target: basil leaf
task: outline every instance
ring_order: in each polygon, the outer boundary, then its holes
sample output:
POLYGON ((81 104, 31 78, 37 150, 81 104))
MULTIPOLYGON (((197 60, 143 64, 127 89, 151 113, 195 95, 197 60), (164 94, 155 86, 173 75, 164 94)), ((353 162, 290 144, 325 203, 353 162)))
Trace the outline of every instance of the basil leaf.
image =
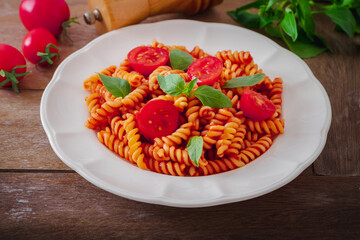
POLYGON ((299 29, 299 35, 298 39, 294 42, 286 37, 283 33, 284 32, 280 31, 283 40, 287 45, 291 51, 299 56, 299 57, 304 58, 309 58, 314 57, 325 51, 329 49, 328 47, 319 36, 315 35, 313 41, 308 38, 303 30, 299 29))
POLYGON ((333 22, 340 26, 343 31, 346 32, 349 37, 353 37, 356 26, 355 18, 354 17, 349 9, 345 8, 334 8, 330 9, 326 9, 325 14, 331 18, 333 22))
POLYGON ((264 78, 265 74, 254 74, 256 75, 245 76, 234 78, 226 82, 222 87, 223 88, 235 88, 239 87, 252 86, 258 83, 264 78))
POLYGON ((285 31, 285 33, 289 35, 292 39, 294 41, 297 39, 298 35, 297 26, 294 13, 293 12, 289 7, 286 7, 285 11, 285 15, 283 19, 280 24, 281 28, 285 31))
POLYGON ((157 79, 161 89, 166 93, 173 96, 177 96, 184 93, 185 87, 185 81, 182 77, 177 74, 171 74, 164 76, 158 74, 157 77, 157 79))
POLYGON ((171 51, 170 50, 169 56, 171 65, 173 69, 183 70, 184 71, 190 66, 193 61, 193 56, 179 49, 175 49, 171 51))
POLYGON ((232 107, 232 103, 230 99, 220 91, 209 86, 205 85, 203 85, 196 89, 193 93, 202 103, 205 106, 209 106, 215 108, 228 108, 232 107))
POLYGON ((279 31, 276 27, 273 26, 273 24, 269 24, 265 26, 265 30, 267 34, 268 33, 271 36, 280 38, 281 36, 281 35, 279 31))
POLYGON ((186 93, 189 97, 191 93, 191 92, 195 85, 198 79, 199 78, 196 78, 194 79, 188 83, 184 91, 184 93, 186 93))
POLYGON ((311 8, 308 0, 299 0, 298 3, 298 8, 299 12, 298 17, 301 23, 302 27, 306 34, 307 34, 308 38, 312 40, 315 33, 315 25, 312 16, 311 12, 311 8))
POLYGON ((131 92, 131 86, 128 82, 127 80, 115 77, 105 75, 98 73, 100 79, 107 90, 114 96, 118 98, 118 97, 122 97, 123 98, 131 92))
POLYGON ((260 15, 260 23, 259 27, 262 28, 279 19, 278 16, 274 15, 274 16, 267 17, 263 16, 260 15))
POLYGON ((199 160, 202 154, 203 148, 203 138, 200 136, 195 136, 191 138, 190 139, 187 145, 187 151, 190 158, 195 164, 198 168, 199 164, 199 160))
POLYGON ((252 28, 259 27, 260 23, 260 18, 258 14, 250 13, 249 13, 245 11, 235 11, 237 12, 232 11, 227 13, 236 21, 244 26, 252 28))

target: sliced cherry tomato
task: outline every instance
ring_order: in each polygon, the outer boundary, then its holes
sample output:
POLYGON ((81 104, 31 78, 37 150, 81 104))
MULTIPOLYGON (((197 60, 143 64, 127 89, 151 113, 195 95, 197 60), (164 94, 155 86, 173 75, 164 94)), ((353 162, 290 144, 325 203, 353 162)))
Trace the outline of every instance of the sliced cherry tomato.
POLYGON ((159 100, 153 100, 144 105, 137 115, 137 125, 141 134, 148 139, 153 139, 157 137, 167 136, 172 133, 178 128, 179 118, 180 116, 178 111, 171 101, 159 100))
POLYGON ((18 82, 22 79, 24 75, 28 74, 30 72, 26 72, 26 61, 24 57, 20 51, 13 47, 9 45, 5 44, 0 44, 0 87, 5 86, 4 87, 12 85, 15 92, 19 93, 17 86, 18 82))
POLYGON ((22 50, 25 57, 32 63, 37 64, 41 66, 45 66, 49 64, 52 65, 55 58, 59 57, 57 46, 57 41, 53 35, 50 32, 43 28, 35 28, 26 34, 23 40, 22 46, 22 50))
POLYGON ((191 80, 192 80, 198 77, 197 85, 203 85, 210 85, 217 81, 220 76, 222 72, 223 66, 222 62, 218 58, 210 56, 202 58, 201 58, 192 63, 189 67, 187 73, 190 79, 191 80))
POLYGON ((141 46, 135 48, 129 52, 127 57, 128 57, 129 64, 138 72, 146 76, 150 74, 152 72, 158 67, 164 65, 168 62, 169 56, 169 52, 166 50, 159 48, 153 47, 141 46))
POLYGON ((276 109, 275 105, 265 96, 260 93, 253 91, 249 89, 244 89, 243 93, 240 100, 240 105, 241 109, 243 112, 244 116, 245 116, 254 120, 261 121, 266 119, 270 117, 275 113, 276 109))
POLYGON ((65 0, 22 0, 19 7, 19 12, 20 18, 24 26, 29 30, 40 27, 44 28, 51 32, 55 37, 59 36, 63 30, 62 24, 69 20, 70 15, 70 11, 68 6, 65 0))

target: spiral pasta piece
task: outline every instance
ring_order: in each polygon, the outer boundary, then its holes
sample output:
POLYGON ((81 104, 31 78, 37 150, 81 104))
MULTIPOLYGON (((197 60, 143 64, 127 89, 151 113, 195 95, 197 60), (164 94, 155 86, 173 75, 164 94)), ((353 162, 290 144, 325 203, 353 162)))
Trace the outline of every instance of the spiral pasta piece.
POLYGON ((245 163, 238 157, 228 157, 230 158, 225 158, 207 161, 208 165, 199 166, 199 168, 194 167, 194 166, 190 167, 188 171, 190 176, 205 176, 228 171, 236 169, 241 167, 245 165, 245 163))
POLYGON ((242 147, 244 143, 244 139, 247 132, 246 130, 246 126, 242 124, 240 124, 240 126, 236 129, 236 133, 234 134, 234 138, 231 139, 231 142, 228 148, 225 152, 226 155, 239 155, 239 152, 242 147))
POLYGON ((115 117, 111 119, 110 124, 112 133, 120 139, 125 141, 126 142, 127 142, 127 138, 124 138, 125 134, 124 121, 120 116, 115 116, 115 117))
POLYGON ((96 110, 96 109, 100 108, 100 104, 99 95, 100 94, 94 93, 92 94, 88 97, 85 98, 86 104, 88 108, 89 113, 95 112, 96 110))
POLYGON ((155 138, 154 141, 155 144, 161 147, 163 147, 164 143, 170 146, 180 145, 183 142, 187 140, 191 132, 192 123, 190 122, 189 122, 180 126, 175 132, 170 135, 159 138, 155 138))
POLYGON ((223 133, 225 129, 226 128, 222 125, 211 124, 209 129, 203 137, 203 148, 206 149, 211 149, 214 144, 216 144, 217 141, 223 133))
POLYGON ((198 46, 195 46, 190 53, 194 58, 198 59, 209 56, 209 54, 208 54, 202 49, 198 46))
POLYGON ((187 117, 188 121, 192 123, 192 125, 195 130, 199 129, 200 126, 199 115, 200 106, 199 106, 201 102, 195 96, 191 96, 188 100, 188 106, 185 115, 187 117))
POLYGON ((269 149, 272 144, 272 140, 270 135, 266 135, 260 138, 260 139, 250 146, 240 151, 240 158, 244 163, 248 163, 258 157, 269 149))
POLYGON ((168 175, 179 176, 185 176, 186 174, 185 170, 187 165, 176 162, 166 161, 158 161, 154 159, 151 158, 147 160, 147 168, 155 172, 168 175))
POLYGON ((95 128, 99 126, 107 120, 108 116, 115 115, 118 110, 118 109, 122 104, 122 98, 120 97, 121 98, 117 98, 112 101, 108 101, 102 104, 100 108, 96 109, 96 111, 92 112, 90 117, 86 123, 86 125, 93 126, 95 128))
POLYGON ((234 138, 238 128, 240 127, 241 123, 241 121, 235 117, 231 117, 228 122, 225 124, 223 133, 222 134, 219 139, 216 143, 217 154, 219 157, 223 157, 225 153, 229 148, 232 143, 232 139, 234 138))
POLYGON ((183 51, 188 52, 185 46, 177 45, 171 45, 173 46, 166 45, 157 41, 156 39, 153 39, 152 44, 150 46, 159 48, 169 51, 169 52, 174 49, 178 49, 183 50, 183 51))
POLYGON ((131 159, 135 162, 136 162, 137 166, 142 169, 147 169, 147 167, 145 161, 145 156, 142 152, 141 142, 139 141, 140 139, 140 134, 137 132, 140 131, 136 127, 135 116, 132 114, 128 113, 127 115, 126 113, 126 119, 124 122, 124 126, 128 143, 131 159))
POLYGON ((174 96, 174 106, 181 112, 185 111, 184 110, 188 105, 188 99, 186 95, 184 94, 180 94, 182 95, 174 96))
POLYGON ((244 51, 236 51, 232 52, 231 50, 223 50, 225 51, 220 51, 215 54, 215 57, 219 58, 222 62, 226 62, 224 61, 229 60, 233 63, 246 64, 252 63, 253 59, 251 55, 250 52, 244 51))
POLYGON ((282 107, 281 109, 282 103, 282 98, 283 86, 283 82, 281 78, 275 78, 273 81, 273 86, 268 95, 269 98, 273 103, 276 107, 276 110, 279 116, 282 112, 282 107))
POLYGON ((113 101, 116 97, 111 94, 102 83, 98 83, 100 84, 95 84, 91 86, 90 92, 93 93, 97 93, 101 99, 102 98, 105 101, 113 101))
POLYGON ((144 76, 135 71, 133 71, 129 72, 125 70, 117 69, 117 70, 113 75, 114 77, 123 78, 121 79, 126 79, 132 87, 139 87, 144 79, 145 79, 144 76))
POLYGON ((280 134, 284 133, 284 119, 274 118, 276 119, 270 119, 262 121, 256 121, 251 119, 247 119, 245 123, 250 130, 250 131, 255 132, 262 134, 280 134))
MULTIPOLYGON (((83 88, 88 91, 90 90, 91 86, 95 84, 96 85, 100 83, 102 83, 98 74, 93 74, 83 82, 83 88)), ((117 66, 113 65, 106 68, 99 72, 101 74, 109 76, 113 76, 112 75, 115 71, 116 67, 117 66)))
POLYGON ((126 96, 125 97, 121 102, 122 103, 118 106, 119 108, 122 104, 123 105, 128 108, 133 108, 142 101, 147 96, 149 92, 149 88, 148 85, 144 84, 142 84, 142 85, 138 87, 126 96))
POLYGON ((117 137, 107 130, 102 130, 98 132, 97 135, 98 140, 102 143, 112 151, 119 155, 121 157, 131 162, 130 157, 130 150, 128 145, 127 145, 122 141, 117 138, 117 137))

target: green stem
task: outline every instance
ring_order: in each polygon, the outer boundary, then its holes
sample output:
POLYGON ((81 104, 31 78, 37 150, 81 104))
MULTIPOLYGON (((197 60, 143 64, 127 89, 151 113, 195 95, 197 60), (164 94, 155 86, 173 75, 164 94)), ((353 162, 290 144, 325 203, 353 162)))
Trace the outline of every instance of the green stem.
POLYGON ((15 70, 19 68, 24 68, 27 66, 25 65, 20 65, 15 67, 14 67, 11 72, 6 72, 8 71, 2 70, 0 72, 0 76, 5 77, 5 79, 1 82, 0 83, 0 87, 1 87, 10 82, 11 82, 13 90, 18 94, 19 92, 17 85, 20 82, 16 79, 22 77, 30 73, 31 72, 20 73, 16 73, 15 70))
POLYGON ((46 62, 50 65, 52 65, 54 63, 52 59, 54 56, 58 56, 56 57, 60 58, 60 56, 58 52, 51 53, 50 51, 50 47, 55 49, 58 50, 58 47, 55 45, 51 43, 49 43, 46 47, 44 52, 38 52, 37 55, 38 56, 42 58, 35 66, 37 70, 39 70, 38 68, 39 64, 46 62))
POLYGON ((312 16, 314 14, 323 14, 326 12, 324 11, 311 11, 312 16))
POLYGON ((67 28, 70 28, 71 27, 71 23, 80 24, 77 20, 76 22, 77 17, 73 17, 68 20, 64 22, 63 22, 61 26, 62 26, 63 30, 60 36, 60 41, 64 43, 65 41, 64 42, 64 37, 70 41, 72 44, 73 42, 73 41, 69 36, 67 32, 67 28))
POLYGON ((325 5, 319 4, 313 1, 309 1, 309 4, 313 6, 314 7, 324 9, 329 9, 334 7, 331 5, 325 5))

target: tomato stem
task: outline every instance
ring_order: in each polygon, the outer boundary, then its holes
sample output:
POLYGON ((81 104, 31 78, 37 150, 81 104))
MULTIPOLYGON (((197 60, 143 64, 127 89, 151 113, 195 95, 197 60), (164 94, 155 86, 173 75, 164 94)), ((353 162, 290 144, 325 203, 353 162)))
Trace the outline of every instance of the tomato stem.
POLYGON ((31 72, 19 73, 15 73, 15 70, 19 68, 23 68, 27 66, 25 65, 20 65, 14 67, 11 72, 6 72, 8 71, 2 70, 0 72, 0 76, 5 77, 5 79, 1 82, 0 83, 0 88, 9 82, 11 82, 13 90, 18 94, 19 92, 17 85, 19 82, 17 79, 17 78, 22 77, 30 73, 31 72))
POLYGON ((52 59, 54 56, 58 56, 56 57, 60 58, 60 56, 58 52, 51 53, 50 51, 50 47, 54 48, 54 49, 58 50, 58 47, 55 45, 51 43, 49 43, 46 47, 44 53, 40 52, 37 53, 37 56, 40 56, 42 58, 35 66, 38 71, 38 65, 44 62, 46 62, 50 65, 52 65, 54 63, 52 59))
POLYGON ((73 41, 69 36, 67 32, 67 28, 70 28, 71 27, 71 23, 81 24, 77 21, 76 22, 77 17, 72 17, 74 18, 71 18, 61 24, 61 25, 63 29, 62 33, 60 35, 60 40, 63 44, 65 42, 64 39, 64 35, 66 39, 68 39, 72 44, 73 42, 73 41))

